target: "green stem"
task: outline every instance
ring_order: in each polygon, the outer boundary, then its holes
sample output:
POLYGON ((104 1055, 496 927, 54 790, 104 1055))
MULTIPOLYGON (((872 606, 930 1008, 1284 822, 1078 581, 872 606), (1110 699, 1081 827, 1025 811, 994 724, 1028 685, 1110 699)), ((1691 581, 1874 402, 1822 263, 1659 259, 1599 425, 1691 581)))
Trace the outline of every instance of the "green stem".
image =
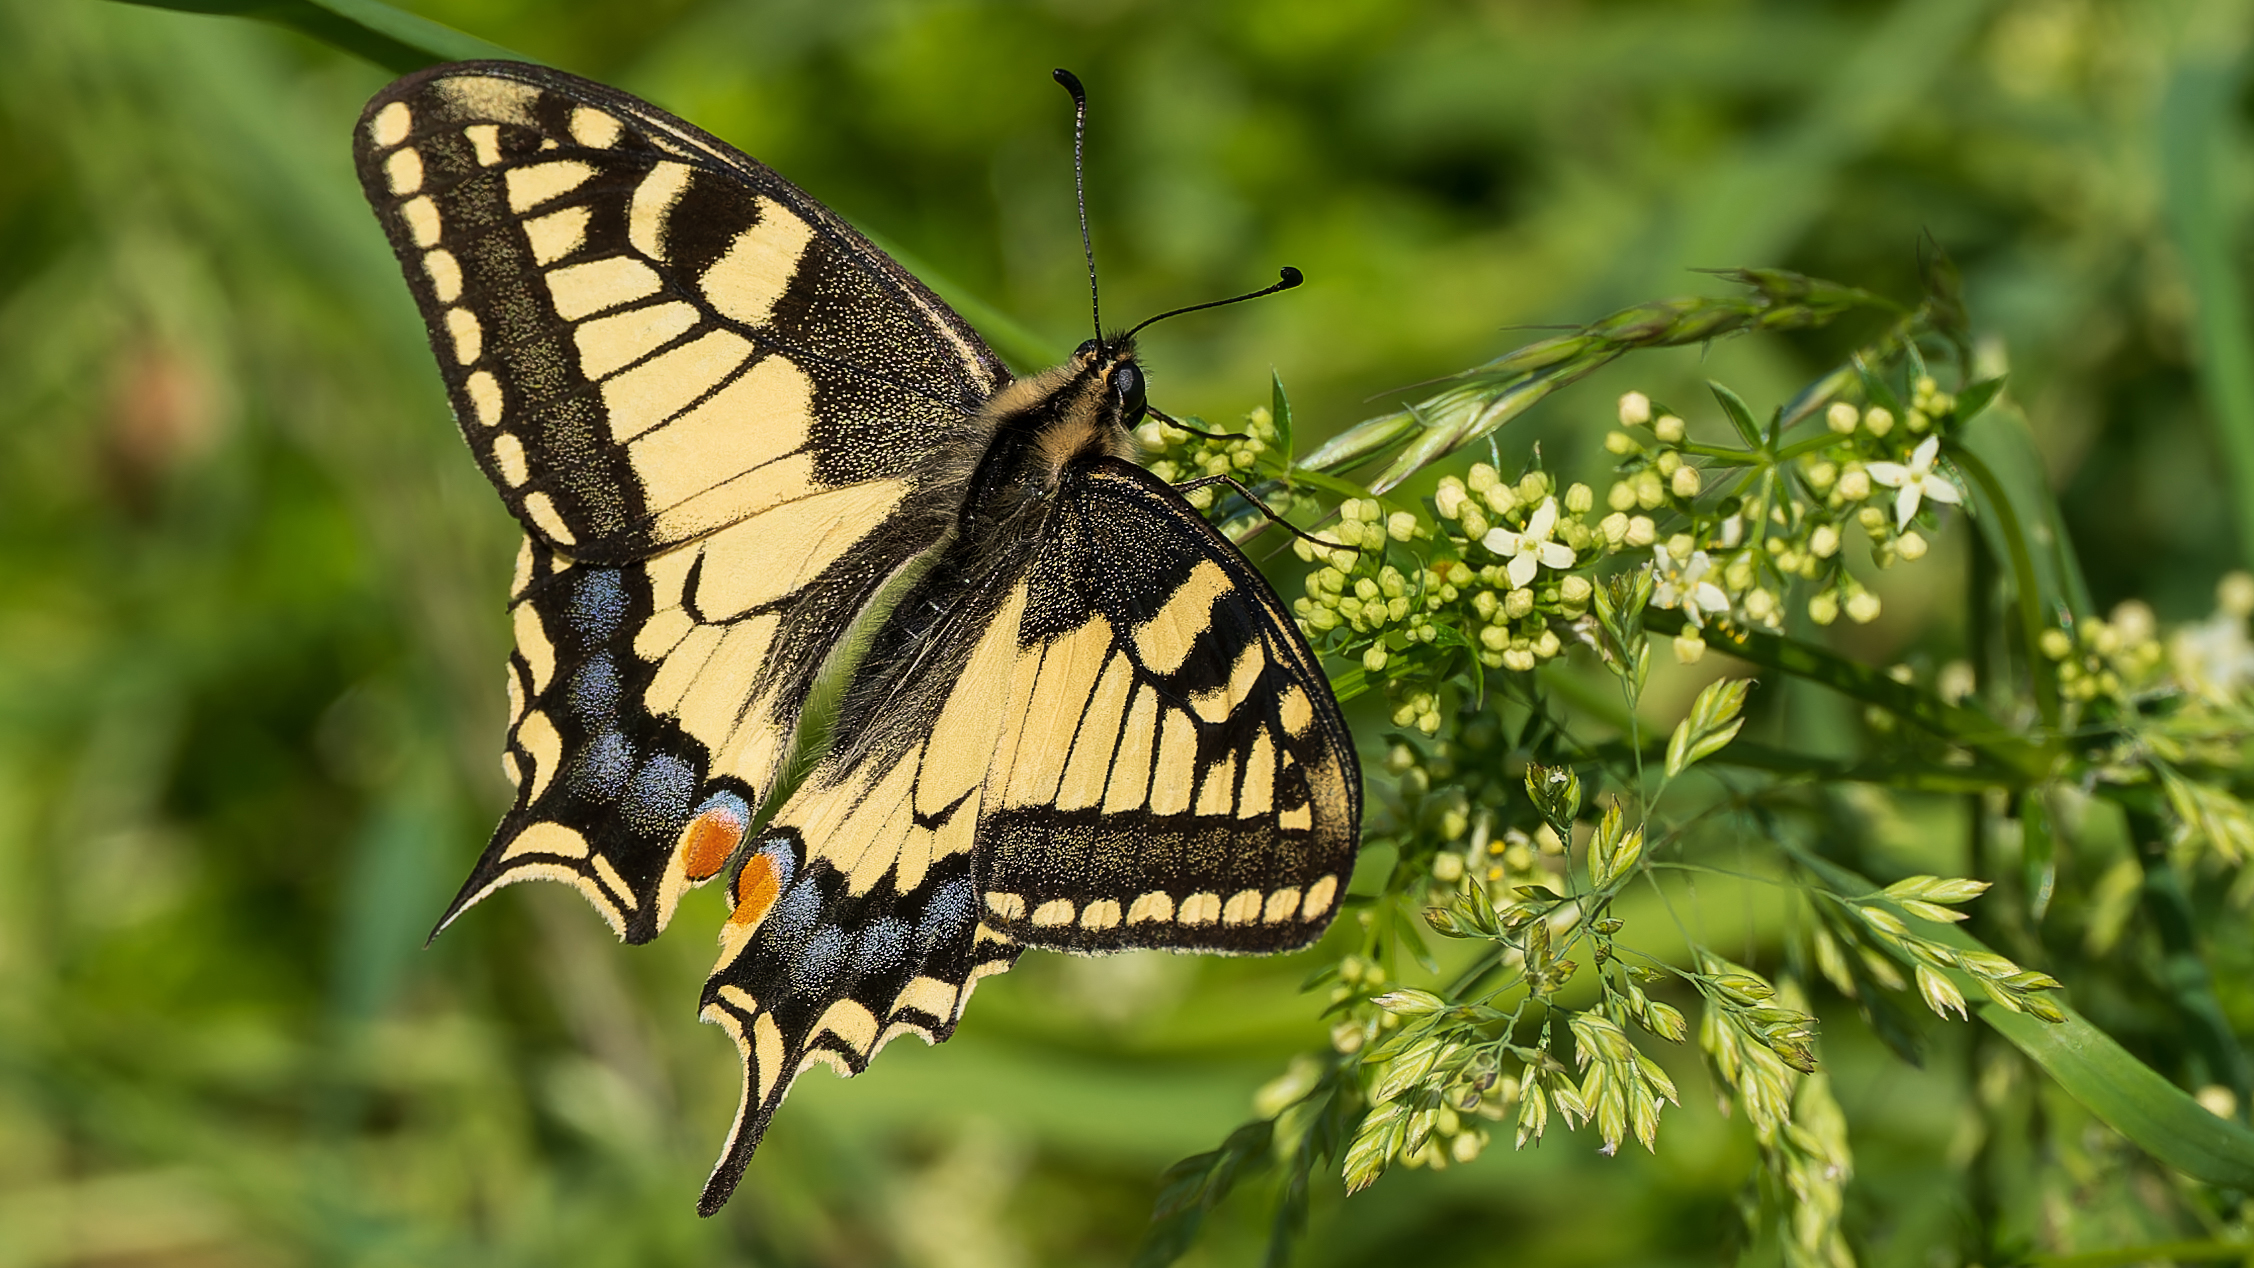
POLYGON ((2038 707, 2045 726, 2055 728, 2059 720, 2060 706, 2050 662, 2039 651, 2039 639, 2045 628, 2039 581, 2022 524, 1993 470, 1968 448, 1956 447, 1950 451, 1951 460, 1978 484, 2004 534, 2010 557, 2023 643, 2038 707))

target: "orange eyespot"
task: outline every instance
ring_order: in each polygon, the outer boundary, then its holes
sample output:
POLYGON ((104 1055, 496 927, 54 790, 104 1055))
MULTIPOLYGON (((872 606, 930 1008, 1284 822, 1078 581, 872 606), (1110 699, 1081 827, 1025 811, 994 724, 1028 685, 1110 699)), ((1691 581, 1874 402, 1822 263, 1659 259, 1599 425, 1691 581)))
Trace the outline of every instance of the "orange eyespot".
POLYGON ((701 883, 718 874, 744 838, 745 825, 739 817, 722 807, 705 812, 693 821, 687 830, 683 863, 685 875, 692 883, 701 883))
POLYGON ((761 920, 777 899, 781 888, 774 861, 765 853, 751 855, 735 881, 735 906, 728 919, 731 924, 749 926, 761 920))

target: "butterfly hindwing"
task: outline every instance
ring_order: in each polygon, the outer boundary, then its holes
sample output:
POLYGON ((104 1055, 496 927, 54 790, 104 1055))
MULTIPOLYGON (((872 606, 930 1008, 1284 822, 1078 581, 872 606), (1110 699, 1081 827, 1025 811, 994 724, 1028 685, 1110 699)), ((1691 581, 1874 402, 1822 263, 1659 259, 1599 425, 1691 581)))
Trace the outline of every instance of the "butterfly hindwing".
POLYGON ((1142 947, 1253 953, 1307 946, 1328 926, 1351 870, 1360 797, 1358 763, 1330 692, 1272 590, 1238 552, 1162 482, 1126 462, 1106 461, 1067 474, 1043 533, 1014 552, 958 540, 902 598, 865 655, 839 716, 840 744, 791 796, 733 879, 721 955, 705 991, 705 1016, 734 1034, 746 1065, 742 1108, 704 1199, 709 1210, 725 1199, 797 1073, 818 1059, 854 1074, 895 1033, 947 1039, 978 977, 1007 969, 1023 946, 1093 952, 1142 947))
POLYGON ((730 1031, 745 1064, 739 1113, 703 1199, 708 1212, 724 1202, 794 1079, 809 1063, 824 1060, 844 1074, 858 1073, 880 1045, 903 1032, 937 1043, 949 1037, 978 978, 1010 968, 1021 948, 982 922, 973 855, 988 766, 1001 729, 1028 586, 1016 575, 993 587, 959 587, 943 558, 900 602, 865 656, 840 715, 840 730, 861 740, 834 748, 781 807, 755 850, 742 860, 727 889, 732 911, 721 932, 721 954, 703 994, 703 1016, 730 1031), (914 614, 950 599, 941 617, 927 625, 914 614))
POLYGON ((555 71, 513 62, 445 65, 398 81, 371 102, 355 137, 361 180, 391 239, 424 317, 466 439, 510 507, 531 533, 582 560, 620 563, 802 499, 842 495, 870 522, 922 518, 924 543, 944 527, 928 503, 976 447, 974 416, 1009 376, 961 320, 865 239, 781 177, 704 133, 625 94, 555 71))

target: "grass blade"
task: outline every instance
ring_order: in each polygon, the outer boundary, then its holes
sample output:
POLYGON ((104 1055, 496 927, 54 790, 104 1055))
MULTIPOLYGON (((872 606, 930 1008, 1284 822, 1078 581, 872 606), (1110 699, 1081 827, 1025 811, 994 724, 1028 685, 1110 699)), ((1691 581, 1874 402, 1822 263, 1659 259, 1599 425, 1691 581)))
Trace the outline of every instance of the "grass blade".
POLYGON ((240 16, 259 19, 287 27, 400 74, 445 62, 484 59, 535 61, 525 55, 374 0, 114 0, 121 3, 200 14, 240 16))
POLYGON ((2254 557, 2254 452, 2254 363, 2247 350, 2254 345, 2254 329, 2246 310, 2227 194, 2217 185, 2217 173, 2229 170, 2226 143, 2241 80, 2235 53, 2222 51, 2189 57, 2173 74, 2158 111, 2156 149, 2160 160, 2165 211, 2181 262, 2181 275, 2193 298, 2192 334, 2197 351, 2198 374, 2228 462, 2242 559, 2254 557))

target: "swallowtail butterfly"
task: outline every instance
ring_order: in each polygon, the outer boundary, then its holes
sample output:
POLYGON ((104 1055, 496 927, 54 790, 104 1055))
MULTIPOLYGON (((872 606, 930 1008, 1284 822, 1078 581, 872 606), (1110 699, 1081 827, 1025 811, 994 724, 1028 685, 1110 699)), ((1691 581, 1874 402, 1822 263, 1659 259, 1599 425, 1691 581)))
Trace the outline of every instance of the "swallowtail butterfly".
POLYGON ((895 1034, 947 1039, 977 979, 1009 968, 1023 948, 1268 953, 1309 945, 1330 923, 1355 858, 1361 797, 1357 758, 1327 681, 1274 591, 1173 488, 1126 459, 1147 402, 1131 336, 1091 339, 1064 366, 1016 380, 961 317, 839 217, 758 162, 631 95, 532 64, 445 64, 398 80, 369 103, 355 135, 358 172, 421 310, 464 438, 526 534, 513 580, 506 767, 516 799, 439 928, 501 885, 536 877, 574 885, 629 943, 655 938, 688 888, 725 876, 729 910, 701 1014, 731 1034, 745 1062, 741 1107, 699 1209, 724 1204, 796 1074, 819 1060, 850 1076, 895 1034), (842 647, 866 644, 842 694, 829 751, 778 807, 768 807, 812 685, 842 647))

